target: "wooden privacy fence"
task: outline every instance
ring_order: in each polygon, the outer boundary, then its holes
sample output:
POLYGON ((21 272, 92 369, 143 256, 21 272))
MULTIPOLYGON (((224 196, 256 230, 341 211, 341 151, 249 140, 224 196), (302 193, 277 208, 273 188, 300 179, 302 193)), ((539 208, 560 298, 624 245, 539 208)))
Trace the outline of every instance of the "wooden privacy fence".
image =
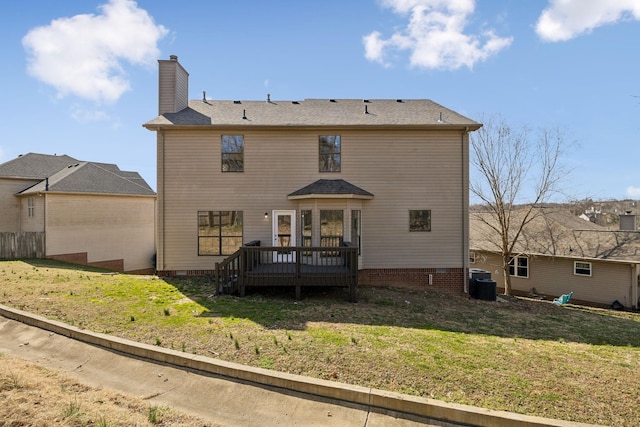
POLYGON ((42 258, 45 258, 45 232, 19 232, 15 233, 9 232, 0 232, 0 259, 42 258))
POLYGON ((242 246, 239 250, 224 261, 215 265, 216 281, 221 292, 237 292, 243 297, 246 287, 295 287, 297 299, 301 298, 301 286, 316 286, 345 287, 349 289, 349 298, 350 302, 356 302, 356 294, 358 274, 358 248, 348 243, 338 247, 263 247, 253 243, 242 246))

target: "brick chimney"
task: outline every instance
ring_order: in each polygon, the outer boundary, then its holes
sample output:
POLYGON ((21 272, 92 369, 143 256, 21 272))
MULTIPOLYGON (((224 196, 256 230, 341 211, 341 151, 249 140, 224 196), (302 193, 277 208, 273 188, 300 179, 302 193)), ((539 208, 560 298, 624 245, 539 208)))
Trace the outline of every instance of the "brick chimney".
POLYGON ((179 64, 177 55, 170 55, 170 60, 158 60, 159 66, 159 109, 158 114, 161 115, 165 113, 175 113, 182 110, 188 106, 188 83, 189 73, 179 64))

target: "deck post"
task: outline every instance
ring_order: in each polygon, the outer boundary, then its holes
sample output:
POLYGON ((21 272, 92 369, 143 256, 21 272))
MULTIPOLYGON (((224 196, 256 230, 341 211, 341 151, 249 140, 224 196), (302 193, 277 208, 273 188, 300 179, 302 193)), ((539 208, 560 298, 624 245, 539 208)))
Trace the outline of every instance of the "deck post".
POLYGON ((296 295, 296 300, 301 300, 301 282, 302 278, 301 271, 301 259, 302 251, 298 248, 296 248, 294 254, 295 252, 296 271, 296 275, 294 279, 294 283, 296 283, 295 289, 296 295))
POLYGON ((237 273, 237 278, 239 289, 239 295, 244 298, 245 295, 245 276, 247 268, 246 261, 247 257, 246 256, 246 250, 244 246, 240 248, 240 256, 238 264, 237 273))
POLYGON ((355 249, 350 253, 351 262, 350 269, 351 279, 349 285, 349 300, 352 304, 357 302, 357 297, 356 293, 358 280, 358 259, 357 248, 353 248, 355 249))

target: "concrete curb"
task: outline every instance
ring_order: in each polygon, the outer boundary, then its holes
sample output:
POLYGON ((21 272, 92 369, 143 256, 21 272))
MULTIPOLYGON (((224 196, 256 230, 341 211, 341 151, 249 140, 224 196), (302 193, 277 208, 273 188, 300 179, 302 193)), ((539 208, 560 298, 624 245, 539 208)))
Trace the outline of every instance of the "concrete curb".
POLYGON ((336 400, 438 420, 472 426, 503 427, 528 427, 545 426, 568 427, 584 427, 592 425, 498 411, 451 403, 408 395, 279 372, 237 364, 203 356, 195 355, 132 341, 108 335, 81 329, 20 310, 0 305, 0 316, 83 342, 122 353, 153 361, 226 377, 279 388, 336 400))

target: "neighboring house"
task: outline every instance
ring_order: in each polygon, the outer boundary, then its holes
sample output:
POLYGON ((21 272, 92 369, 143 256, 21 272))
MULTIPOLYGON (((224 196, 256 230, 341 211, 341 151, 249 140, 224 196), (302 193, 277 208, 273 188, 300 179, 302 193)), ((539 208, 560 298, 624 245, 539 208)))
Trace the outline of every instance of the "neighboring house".
MULTIPOLYGON (((616 300, 627 308, 637 308, 639 303, 638 277, 640 273, 640 233, 632 231, 614 231, 587 221, 564 210, 555 208, 543 208, 536 211, 535 219, 526 225, 513 254, 511 273, 511 283, 514 294, 526 295, 532 293, 550 298, 573 292, 572 301, 606 306, 610 306, 616 300)), ((489 226, 493 220, 487 212, 472 212, 470 216, 470 253, 471 267, 489 271, 499 287, 504 283, 499 252, 497 244, 498 236, 489 226)))
POLYGON ((170 60, 159 60, 159 116, 143 125, 157 134, 158 178, 158 275, 211 274, 215 265, 237 250, 244 243, 260 240, 262 246, 336 246, 346 241, 359 247, 359 284, 431 287, 458 293, 465 292, 468 263, 468 229, 469 133, 482 125, 429 100, 397 99, 390 100, 310 99, 299 101, 272 101, 269 95, 262 101, 188 100, 188 74, 173 55, 170 60))
POLYGON ((155 251, 155 193, 138 173, 122 171, 114 164, 80 161, 66 155, 61 156, 29 153, 0 165, 0 231, 6 239, 25 233, 39 233, 44 236, 44 248, 42 256, 81 264, 103 267, 123 272, 140 273, 154 273, 153 258, 155 251))

